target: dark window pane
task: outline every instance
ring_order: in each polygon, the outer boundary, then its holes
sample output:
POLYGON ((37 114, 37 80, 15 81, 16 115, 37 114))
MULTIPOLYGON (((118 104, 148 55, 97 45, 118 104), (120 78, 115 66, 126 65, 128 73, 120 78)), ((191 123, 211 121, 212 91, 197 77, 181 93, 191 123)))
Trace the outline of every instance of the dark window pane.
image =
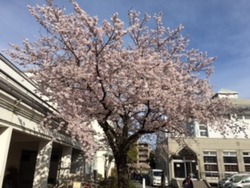
POLYGON ((245 170, 246 172, 250 172, 250 165, 245 165, 245 170))
POLYGON ((157 176, 162 176, 162 172, 158 171, 152 173, 154 174, 152 175, 157 176))
POLYGON ((218 173, 209 172, 211 173, 207 172, 205 174, 206 177, 219 177, 218 174, 218 173))
POLYGON ((244 115, 245 119, 250 119, 250 115, 244 115))
POLYGON ((215 156, 204 156, 204 163, 217 163, 217 157, 215 156))
POLYGON ((244 157, 244 163, 250 163, 250 157, 244 157))
POLYGON ((238 172, 238 166, 236 165, 225 165, 225 171, 238 172))
POLYGON ((216 165, 205 165, 205 171, 218 171, 218 166, 216 165))
POLYGON ((204 130, 207 131, 207 127, 205 126, 200 126, 199 128, 200 130, 204 130))
POLYGON ((208 136, 208 133, 206 132, 201 131, 200 134, 202 136, 208 136))
POLYGON ((223 157, 224 161, 224 163, 237 163, 237 157, 223 157))

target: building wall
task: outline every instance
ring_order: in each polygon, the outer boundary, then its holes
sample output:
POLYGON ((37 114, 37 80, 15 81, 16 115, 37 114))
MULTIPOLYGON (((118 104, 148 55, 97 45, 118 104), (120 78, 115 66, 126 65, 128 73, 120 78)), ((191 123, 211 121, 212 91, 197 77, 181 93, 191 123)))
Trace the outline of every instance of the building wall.
POLYGON ((111 176, 112 169, 115 167, 115 162, 111 151, 100 150, 95 153, 95 158, 94 156, 92 168, 97 172, 97 174, 101 175, 102 177, 103 178, 111 176))
POLYGON ((2 146, 0 148, 0 187, 2 187, 5 178, 8 173, 15 171, 16 181, 20 187, 30 188, 35 187, 47 188, 48 180, 54 183, 58 180, 63 181, 63 179, 71 177, 74 174, 78 174, 82 173, 82 167, 84 164, 84 158, 74 157, 74 153, 73 150, 77 150, 79 154, 82 153, 81 148, 79 143, 74 141, 69 137, 61 133, 50 130, 44 127, 40 126, 40 122, 43 118, 45 112, 49 110, 53 111, 55 108, 45 101, 46 97, 40 95, 34 92, 36 88, 35 84, 23 73, 3 56, 0 53, 0 142, 2 146), (78 163, 77 167, 71 165, 78 163))
MULTIPOLYGON (((167 134, 159 134, 157 144, 164 144, 166 149, 165 154, 166 158, 162 157, 157 160, 158 166, 163 169, 167 169, 169 180, 173 179, 184 179, 186 175, 189 175, 191 169, 195 179, 205 179, 211 183, 217 183, 219 179, 223 178, 229 174, 240 172, 250 172, 250 145, 249 147, 250 139, 249 137, 250 133, 250 120, 249 111, 244 111, 244 113, 238 114, 231 114, 227 117, 230 122, 228 125, 221 125, 225 130, 214 130, 210 124, 206 125, 195 122, 187 127, 192 133, 193 138, 183 138, 182 144, 178 143, 173 139, 169 138, 167 134)), ((223 90, 215 95, 215 97, 223 98, 226 97, 231 99, 233 104, 239 107, 248 108, 250 107, 250 100, 242 99, 238 99, 238 93, 226 90, 223 90)))
MULTIPOLYGON (((243 153, 250 153, 249 139, 223 139, 219 138, 215 139, 205 138, 197 138, 193 139, 185 139, 185 143, 195 154, 197 158, 197 168, 199 175, 199 179, 205 179, 212 183, 217 183, 219 179, 220 179, 231 173, 240 172, 250 171, 249 167, 250 167, 250 163, 245 163, 244 160, 243 153), (225 169, 224 154, 227 152, 236 153, 235 157, 237 160, 236 164, 234 164, 238 166, 238 171, 228 171, 225 169), (206 163, 204 160, 204 156, 210 156, 205 154, 208 152, 215 152, 215 156, 218 162, 214 163, 206 163), (205 169, 205 164, 210 165, 212 164, 217 166, 218 170, 216 171, 210 171, 205 169), (246 166, 249 166, 247 169, 246 166)), ((179 156, 179 152, 183 147, 178 144, 175 140, 168 139, 169 147, 168 156, 169 162, 168 160, 169 165, 173 167, 173 159, 172 161, 173 156, 179 156)), ((170 178, 174 178, 174 170, 172 167, 169 172, 170 178)), ((249 157, 250 160, 250 154, 249 157)), ((247 157, 249 156, 244 156, 247 157)))
POLYGON ((107 142, 105 142, 105 137, 104 133, 102 129, 99 125, 97 121, 93 121, 92 124, 93 129, 95 130, 96 134, 94 138, 96 142, 99 146, 99 148, 95 153, 92 163, 88 168, 88 170, 87 170, 89 174, 93 174, 94 172, 94 171, 98 174, 102 176, 102 178, 105 178, 106 175, 107 177, 111 176, 111 173, 112 170, 115 166, 115 161, 113 157, 113 154, 107 142))
POLYGON ((152 150, 152 148, 150 144, 146 143, 145 143, 141 142, 143 143, 138 143, 137 147, 138 149, 138 162, 137 162, 139 170, 140 169, 150 169, 150 167, 147 161, 150 155, 150 153, 152 150))

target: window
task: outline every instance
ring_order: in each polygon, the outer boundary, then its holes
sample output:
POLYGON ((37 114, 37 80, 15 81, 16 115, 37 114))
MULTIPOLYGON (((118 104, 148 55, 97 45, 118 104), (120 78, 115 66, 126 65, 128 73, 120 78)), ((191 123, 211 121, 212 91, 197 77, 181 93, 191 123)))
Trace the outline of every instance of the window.
POLYGON ((246 172, 250 172, 250 152, 243 152, 243 158, 245 169, 246 172))
POLYGON ((227 156, 222 158, 224 158, 224 163, 237 163, 237 157, 234 156, 234 157, 227 156))
POLYGON ((204 155, 212 156, 216 156, 216 151, 203 151, 203 155, 206 156, 204 155))
POLYGON ((244 118, 244 119, 249 120, 250 120, 250 115, 246 115, 245 113, 244 118))
POLYGON ((250 172, 250 165, 245 165, 245 170, 246 172, 250 172))
POLYGON ((225 165, 225 171, 228 172, 238 172, 238 166, 236 165, 225 165))
POLYGON ((206 172, 205 175, 207 177, 213 177, 214 179, 214 177, 218 178, 219 176, 219 174, 217 173, 210 172, 206 172))
POLYGON ((154 171, 153 174, 153 176, 162 176, 162 172, 160 171, 154 171))
POLYGON ((227 151, 223 152, 223 158, 225 170, 225 172, 238 172, 237 154, 235 151, 227 151))
POLYGON ((200 136, 208 137, 208 133, 207 126, 201 124, 200 126, 199 124, 200 136))
POLYGON ((215 156, 204 156, 204 163, 217 163, 217 157, 215 156))
POLYGON ((205 166, 205 171, 218 171, 218 167, 216 163, 215 165, 208 164, 203 165, 205 166))
POLYGON ((241 115, 237 115, 237 119, 235 120, 242 120, 243 118, 243 116, 241 115))
POLYGON ((206 177, 218 177, 218 168, 217 159, 217 155, 216 151, 203 151, 203 157, 205 173, 206 177))
POLYGON ((250 182, 250 178, 249 177, 244 180, 245 183, 249 183, 250 182))
POLYGON ((244 163, 246 163, 250 165, 250 156, 248 157, 244 157, 244 163))

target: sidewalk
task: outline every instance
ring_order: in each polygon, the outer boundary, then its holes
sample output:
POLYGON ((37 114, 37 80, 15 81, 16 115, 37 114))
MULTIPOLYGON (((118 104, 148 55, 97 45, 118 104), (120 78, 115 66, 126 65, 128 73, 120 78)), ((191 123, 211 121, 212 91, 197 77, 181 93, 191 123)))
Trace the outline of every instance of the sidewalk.
MULTIPOLYGON (((138 188, 143 188, 143 186, 140 182, 136 181, 133 181, 133 184, 138 188)), ((146 184, 145 188, 153 188, 151 186, 147 185, 146 184)), ((170 186, 165 186, 165 188, 173 188, 170 186)), ((160 188, 160 187, 159 186, 159 188, 160 188)))

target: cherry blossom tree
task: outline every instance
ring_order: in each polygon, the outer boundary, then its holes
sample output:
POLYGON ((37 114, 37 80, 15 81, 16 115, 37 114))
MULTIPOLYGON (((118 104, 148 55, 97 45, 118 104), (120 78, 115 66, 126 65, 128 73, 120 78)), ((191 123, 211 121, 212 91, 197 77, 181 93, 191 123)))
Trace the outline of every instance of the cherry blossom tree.
MULTIPOLYGON (((82 144, 87 156, 93 154, 95 146, 93 138, 93 130, 91 122, 97 121, 103 130, 114 155, 117 169, 119 187, 124 188, 128 187, 128 181, 127 154, 131 145, 135 143, 141 136, 161 131, 168 132, 172 138, 187 134, 186 123, 194 119, 198 119, 204 122, 216 120, 222 116, 228 106, 223 101, 211 99, 213 94, 209 79, 213 69, 214 58, 209 58, 207 54, 193 49, 188 49, 188 38, 181 36, 182 24, 173 30, 164 26, 162 20, 163 16, 161 13, 151 16, 147 14, 141 15, 135 11, 129 11, 127 26, 119 18, 116 12, 109 21, 105 20, 99 22, 97 17, 90 17, 75 1, 70 2, 74 8, 72 13, 66 13, 64 9, 54 5, 52 1, 48 1, 44 6, 28 7, 31 14, 43 28, 47 31, 34 42, 25 39, 22 46, 12 45, 13 50, 9 52, 14 61, 22 65, 33 74, 40 91, 45 95, 56 105, 58 112, 56 116, 62 118, 66 123, 59 123, 57 130, 64 129, 71 134, 72 138, 79 140, 82 144)), ((217 124, 213 128, 221 129, 217 124)))

